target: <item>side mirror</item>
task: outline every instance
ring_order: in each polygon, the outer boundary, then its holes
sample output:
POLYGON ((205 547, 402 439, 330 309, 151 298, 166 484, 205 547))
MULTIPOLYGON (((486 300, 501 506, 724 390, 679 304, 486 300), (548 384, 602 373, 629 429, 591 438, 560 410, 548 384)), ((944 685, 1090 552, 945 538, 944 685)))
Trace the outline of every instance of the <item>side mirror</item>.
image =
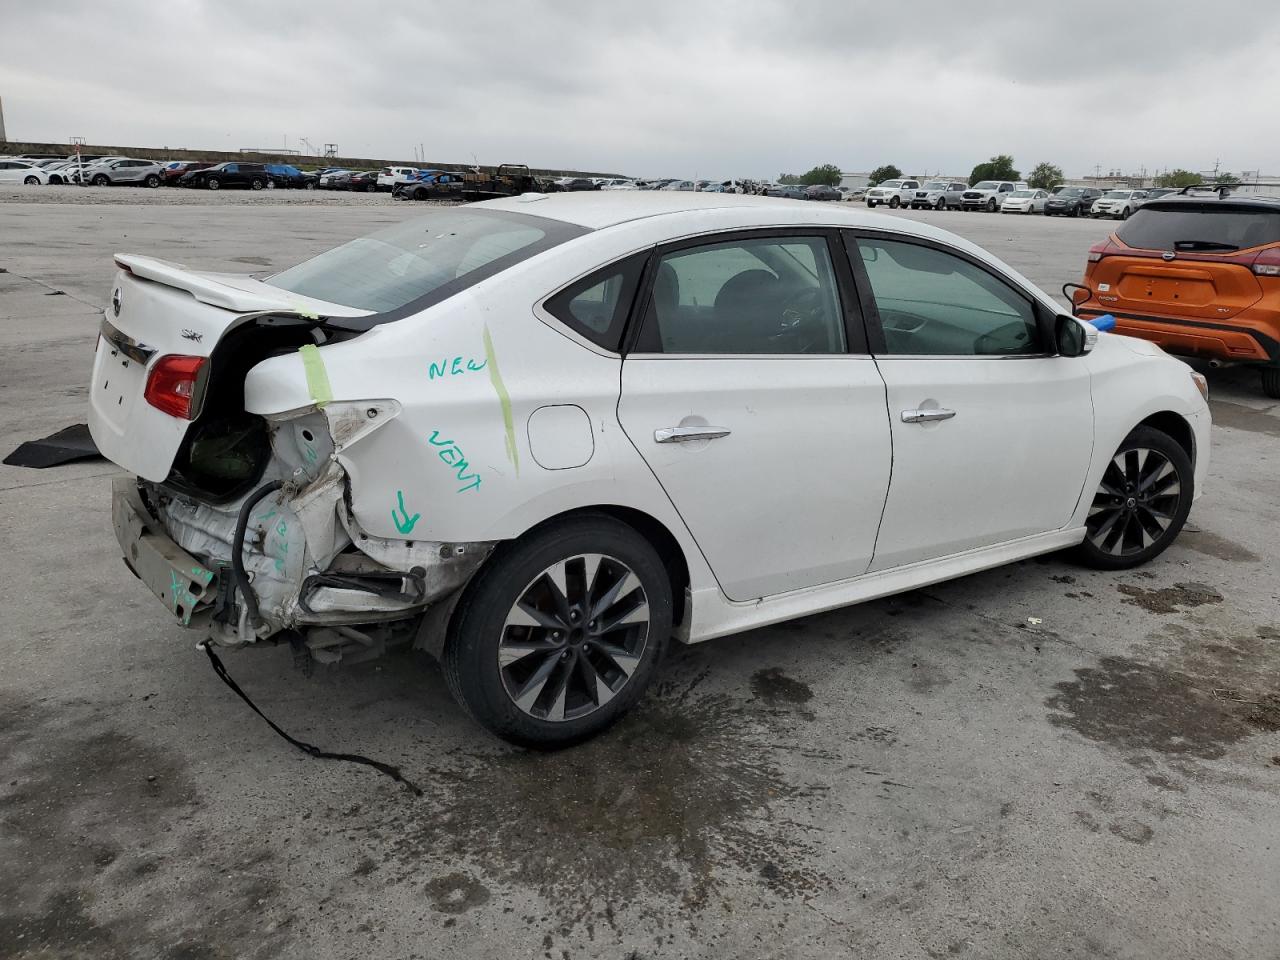
POLYGON ((1054 342, 1058 355, 1065 357, 1077 357, 1089 354, 1096 344, 1098 336, 1098 329, 1069 315, 1058 315, 1054 322, 1054 342))

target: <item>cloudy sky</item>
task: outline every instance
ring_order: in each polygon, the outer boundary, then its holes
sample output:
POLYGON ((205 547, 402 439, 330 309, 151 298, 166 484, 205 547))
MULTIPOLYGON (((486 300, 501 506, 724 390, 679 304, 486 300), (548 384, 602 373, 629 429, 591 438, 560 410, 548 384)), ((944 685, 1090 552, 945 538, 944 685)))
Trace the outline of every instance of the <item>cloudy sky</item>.
POLYGON ((1279 175, 1280 25, 1272 0, 1197 4, 1198 15, 1180 14, 1181 0, 1064 0, 1009 2, 805 2, 652 0, 635 5, 606 0, 371 0, 92 0, 0 0, 0 92, 10 139, 61 142, 76 134, 94 143, 227 149, 337 142, 343 155, 412 160, 421 143, 427 160, 501 162, 656 176, 772 176, 830 162, 857 172, 891 161, 909 172, 965 173, 993 153, 1011 153, 1022 171, 1048 159, 1075 177, 1101 169, 1213 168, 1279 175))

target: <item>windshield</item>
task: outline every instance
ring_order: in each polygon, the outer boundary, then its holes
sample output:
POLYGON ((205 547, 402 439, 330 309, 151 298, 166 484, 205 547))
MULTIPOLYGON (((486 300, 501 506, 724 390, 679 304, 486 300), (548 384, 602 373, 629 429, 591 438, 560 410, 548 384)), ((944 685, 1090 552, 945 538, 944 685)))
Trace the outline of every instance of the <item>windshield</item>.
POLYGON ((1030 190, 1018 190, 1011 193, 1009 197, 1016 198, 1029 198, 1034 196, 1034 192, 1030 190))
POLYGON ((265 280, 269 284, 301 295, 379 313, 395 310, 436 292, 449 295, 584 231, 568 224, 522 214, 454 208, 423 216, 352 241, 265 280))
POLYGON ((1083 188, 1072 187, 1062 189, 1056 194, 1060 197, 1077 197, 1083 195, 1083 188))
POLYGON ((924 185, 924 189, 931 190, 946 190, 948 187, 948 182, 942 181, 929 181, 924 185))
POLYGON ((971 188, 975 190, 994 190, 998 189, 998 183, 993 181, 982 181, 971 188))
POLYGON ((884 188, 893 188, 900 187, 903 183, 903 181, 898 179, 884 181, 877 186, 884 188))
POLYGON ((1125 191, 1118 191, 1112 190, 1103 195, 1105 199, 1125 199, 1129 197, 1129 192, 1125 191))
POLYGON ((1127 245, 1134 248, 1172 251, 1183 250, 1224 250, 1245 249, 1265 244, 1280 242, 1280 208, 1274 211, 1255 207, 1230 205, 1217 207, 1205 204, 1166 200, 1164 209, 1143 204, 1117 231, 1117 236, 1127 245))

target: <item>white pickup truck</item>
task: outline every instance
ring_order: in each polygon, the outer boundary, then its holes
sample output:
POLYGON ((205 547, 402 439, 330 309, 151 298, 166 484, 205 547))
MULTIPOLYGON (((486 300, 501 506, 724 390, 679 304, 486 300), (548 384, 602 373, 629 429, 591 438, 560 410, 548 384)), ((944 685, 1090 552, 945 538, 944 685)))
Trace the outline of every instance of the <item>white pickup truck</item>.
POLYGON ((966 211, 981 210, 988 212, 996 212, 1009 194, 1015 191, 1029 188, 1025 181, 1001 181, 985 180, 974 185, 962 193, 961 209, 966 211))
POLYGON ((867 190, 865 197, 865 202, 870 209, 880 204, 885 204, 892 208, 897 208, 904 205, 909 205, 916 190, 920 188, 919 180, 895 178, 886 180, 867 190))

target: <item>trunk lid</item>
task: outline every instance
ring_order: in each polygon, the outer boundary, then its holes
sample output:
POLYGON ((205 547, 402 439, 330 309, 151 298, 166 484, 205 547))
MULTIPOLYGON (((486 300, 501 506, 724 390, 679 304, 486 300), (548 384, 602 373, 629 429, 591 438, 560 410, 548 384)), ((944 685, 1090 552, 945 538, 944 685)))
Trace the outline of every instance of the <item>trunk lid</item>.
POLYGON ((1127 313, 1176 316, 1181 318, 1217 321, 1233 317, 1259 300, 1263 291, 1248 266, 1223 260, 1215 262, 1206 257, 1190 260, 1165 261, 1148 256, 1130 256, 1119 254, 1105 257, 1094 265, 1093 277, 1099 300, 1109 309, 1127 313))
POLYGON ((214 355, 219 342, 232 330, 262 314, 285 314, 313 318, 323 316, 364 316, 369 312, 308 298, 273 287, 248 276, 190 271, 180 265, 152 258, 120 255, 116 259, 119 268, 97 342, 90 388, 89 431, 102 454, 117 465, 156 483, 165 480, 194 420, 176 417, 153 406, 143 397, 149 373, 164 356, 207 358, 196 383, 192 412, 196 418, 202 414, 203 389, 219 360, 214 355))

